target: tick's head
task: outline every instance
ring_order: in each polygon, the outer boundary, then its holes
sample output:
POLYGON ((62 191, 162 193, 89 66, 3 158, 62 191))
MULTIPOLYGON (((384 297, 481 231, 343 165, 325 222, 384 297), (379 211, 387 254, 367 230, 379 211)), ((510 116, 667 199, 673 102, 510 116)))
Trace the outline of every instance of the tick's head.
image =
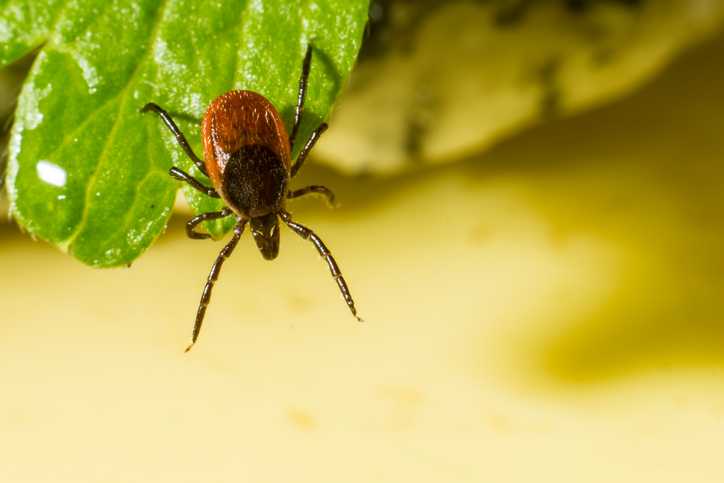
POLYGON ((268 213, 270 214, 258 217, 254 217, 250 219, 250 229, 254 239, 264 259, 269 260, 273 260, 278 256, 279 250, 279 225, 276 213, 268 213))

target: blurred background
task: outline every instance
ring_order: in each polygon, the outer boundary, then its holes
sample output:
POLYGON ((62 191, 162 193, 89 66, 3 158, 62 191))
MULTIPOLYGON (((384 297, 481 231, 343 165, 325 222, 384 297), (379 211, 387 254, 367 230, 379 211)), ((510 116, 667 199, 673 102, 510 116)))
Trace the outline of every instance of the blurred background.
MULTIPOLYGON (((724 442, 724 257, 721 249, 724 221, 724 36, 721 32, 724 5, 714 0, 499 1, 495 2, 372 2, 370 30, 361 57, 315 156, 293 185, 324 184, 334 191, 342 205, 332 211, 315 198, 289 201, 295 219, 314 229, 336 256, 366 325, 351 318, 329 273, 312 246, 284 229, 279 259, 269 264, 246 235, 225 265, 198 344, 184 355, 203 283, 222 243, 186 239, 183 226, 191 215, 180 201, 164 235, 129 269, 97 271, 22 233, 12 219, 0 219, 0 300, 3 306, 0 352, 0 466, 5 481, 176 481, 329 482, 468 481, 642 482, 720 481, 724 465, 718 449, 724 442)), ((0 105, 7 119, 31 58, 0 71, 0 105)))

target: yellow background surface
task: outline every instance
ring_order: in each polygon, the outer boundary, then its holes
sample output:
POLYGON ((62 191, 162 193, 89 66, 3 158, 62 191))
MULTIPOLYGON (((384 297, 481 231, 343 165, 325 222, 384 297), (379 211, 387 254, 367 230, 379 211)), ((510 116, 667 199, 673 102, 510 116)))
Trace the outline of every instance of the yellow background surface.
POLYGON ((323 183, 336 192, 342 207, 329 211, 319 199, 289 201, 294 219, 314 229, 332 250, 348 282, 365 326, 350 316, 325 265, 311 245, 284 229, 279 259, 264 262, 247 233, 220 276, 198 345, 184 355, 203 282, 222 244, 185 238, 182 217, 176 215, 159 241, 128 270, 91 270, 2 220, 0 227, 2 334, 0 338, 0 471, 3 481, 139 482, 143 481, 346 482, 643 482, 720 481, 724 472, 724 250, 724 37, 684 56, 660 78, 629 99, 584 115, 543 125, 468 161, 392 179, 350 179, 311 165, 293 186, 323 183))

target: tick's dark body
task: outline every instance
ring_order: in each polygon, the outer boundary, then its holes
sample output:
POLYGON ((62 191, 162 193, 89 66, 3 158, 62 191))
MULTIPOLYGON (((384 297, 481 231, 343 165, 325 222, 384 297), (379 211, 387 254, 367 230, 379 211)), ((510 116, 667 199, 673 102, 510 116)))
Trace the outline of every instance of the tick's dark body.
POLYGON ((284 206, 291 169, 290 154, 290 141, 278 112, 270 102, 259 94, 249 91, 232 91, 214 100, 207 109, 202 125, 205 165, 212 183, 219 188, 219 194, 224 201, 237 215, 247 219, 272 213, 284 206))
POLYGON ((319 137, 328 128, 326 123, 321 124, 314 132, 303 148, 295 164, 291 165, 291 150, 301 121, 312 52, 310 44, 304 60, 294 127, 289 136, 277 111, 269 101, 259 94, 249 91, 232 91, 215 99, 206 110, 202 125, 202 136, 205 162, 198 159, 168 113, 154 103, 147 104, 141 111, 152 110, 160 116, 175 135, 180 145, 202 173, 210 178, 214 188, 208 188, 186 173, 174 167, 170 171, 171 177, 186 182, 209 196, 221 198, 228 207, 219 212, 203 213, 187 223, 187 236, 196 239, 210 238, 208 234, 195 232, 195 227, 201 222, 235 215, 237 222, 232 239, 222 250, 211 271, 201 299, 189 350, 197 340, 214 284, 218 278, 221 266, 233 251, 247 223, 263 257, 269 260, 276 258, 279 250, 279 217, 296 233, 314 244, 321 256, 325 258, 352 313, 356 316, 356 310, 345 281, 333 257, 321 240, 309 229, 292 221, 291 216, 285 209, 285 200, 311 193, 325 194, 332 202, 335 196, 323 186, 309 186, 292 192, 287 189, 289 179, 295 176, 319 137))
POLYGON ((246 214, 250 217, 259 217, 276 211, 279 206, 283 206, 286 197, 289 174, 279 160, 267 147, 256 144, 241 147, 231 158, 224 171, 225 187, 220 194, 228 205, 238 207, 239 211, 246 214))

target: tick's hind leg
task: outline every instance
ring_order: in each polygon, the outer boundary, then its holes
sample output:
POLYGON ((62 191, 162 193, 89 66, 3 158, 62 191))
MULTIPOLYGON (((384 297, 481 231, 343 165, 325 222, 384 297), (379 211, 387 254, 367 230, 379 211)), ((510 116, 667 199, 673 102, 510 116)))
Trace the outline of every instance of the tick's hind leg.
POLYGON ((328 129, 328 123, 322 123, 312 134, 304 147, 300 153, 295 164, 291 169, 290 177, 294 177, 298 172, 321 135, 328 129))
POLYGON ((192 334, 191 343, 187 348, 186 353, 190 350, 197 341, 204 317, 211 298, 211 293, 215 283, 218 279, 221 268, 225 260, 229 258, 237 244, 243 232, 246 222, 245 220, 238 219, 238 223, 234 228, 234 235, 228 244, 222 249, 213 266, 207 280, 200 302, 192 334))
POLYGON ((192 239, 206 239, 211 237, 209 234, 199 233, 195 231, 195 227, 202 222, 226 217, 232 214, 232 210, 228 208, 225 208, 218 212, 210 212, 204 213, 194 218, 187 223, 186 228, 187 236, 192 239))
POLYGON ((173 166, 169 171, 170 176, 176 180, 183 181, 187 183, 194 188, 204 193, 209 197, 220 198, 220 196, 215 189, 205 186, 197 180, 188 174, 181 170, 173 166))
POLYGON ((315 186, 307 186, 303 188, 293 191, 289 191, 287 195, 287 199, 291 199, 296 198, 310 194, 314 193, 319 194, 326 196, 328 204, 331 206, 336 206, 335 200, 335 196, 332 191, 325 187, 321 186, 313 185, 315 186))
POLYGON ((330 252, 319 237, 311 230, 299 224, 292 222, 291 217, 287 212, 280 215, 289 228, 303 238, 312 242, 317 249, 319 253, 327 262, 333 277, 337 283, 344 299, 353 315, 357 318, 358 321, 364 323, 364 320, 360 318, 357 314, 353 300, 346 283, 336 262, 330 252))
POLYGON ((291 133, 289 137, 290 151, 293 148, 296 137, 301 121, 306 95, 309 74, 311 66, 312 50, 312 46, 310 42, 308 45, 303 64, 302 74, 300 79, 297 105, 295 111, 295 122, 291 133))
POLYGON ((208 176, 208 174, 204 162, 199 159, 192 150, 185 137, 168 113, 168 112, 163 109, 154 103, 147 103, 141 110, 142 113, 146 112, 150 110, 157 114, 165 123, 169 129, 175 136, 179 144, 185 152, 194 162, 198 168, 204 175, 208 176))
MULTIPOLYGON (((293 150, 296 138, 301 122, 306 95, 309 73, 310 73, 312 56, 312 46, 310 42, 308 45, 303 64, 302 74, 300 78, 298 96, 298 100, 295 112, 295 122, 291 133, 289 137, 290 151, 293 150)), ((290 177, 294 177, 302 166, 309 153, 314 146, 321 135, 328 127, 327 123, 322 123, 313 133, 302 150, 291 170, 290 177)))

